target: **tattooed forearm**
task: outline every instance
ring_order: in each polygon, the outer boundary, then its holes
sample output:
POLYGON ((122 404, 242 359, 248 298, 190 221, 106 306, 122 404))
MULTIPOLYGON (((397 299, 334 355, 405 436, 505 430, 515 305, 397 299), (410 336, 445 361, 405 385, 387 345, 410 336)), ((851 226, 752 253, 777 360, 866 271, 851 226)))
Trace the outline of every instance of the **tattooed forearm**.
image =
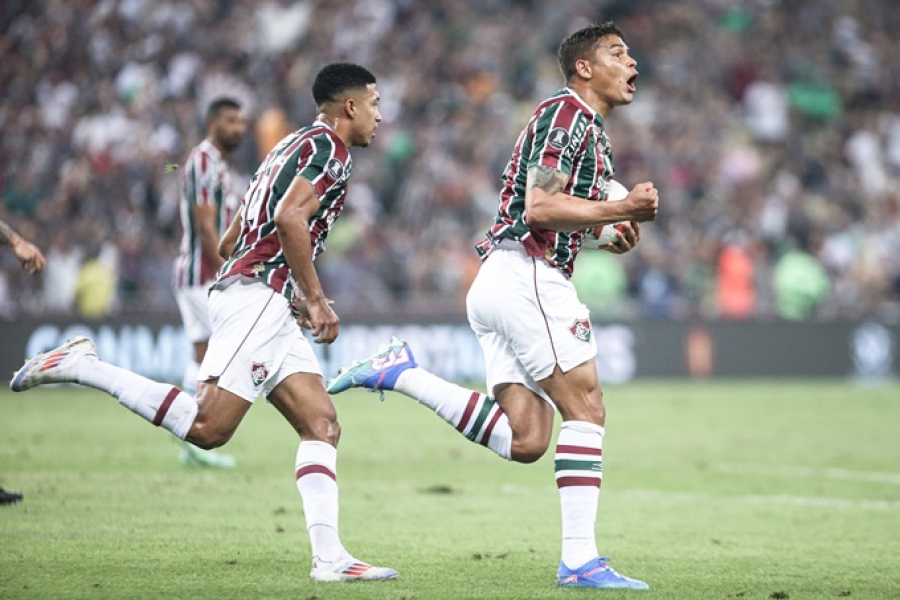
POLYGON ((538 188, 549 194, 553 194, 564 189, 568 181, 567 175, 555 169, 544 166, 537 166, 529 169, 527 183, 528 189, 538 188))
POLYGON ((1 220, 0 221, 0 244, 7 245, 11 244, 13 239, 16 234, 11 227, 1 220))

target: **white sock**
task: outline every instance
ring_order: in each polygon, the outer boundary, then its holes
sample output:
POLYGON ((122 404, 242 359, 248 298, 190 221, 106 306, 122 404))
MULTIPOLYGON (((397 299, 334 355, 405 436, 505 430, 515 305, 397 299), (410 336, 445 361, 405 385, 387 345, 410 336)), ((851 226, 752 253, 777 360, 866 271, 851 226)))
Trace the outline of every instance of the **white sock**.
POLYGON ((428 407, 470 440, 487 447, 509 461, 511 454, 512 433, 507 416, 493 398, 446 381, 419 367, 404 370, 398 377, 394 389, 414 399, 428 407))
POLYGON ((296 458, 296 471, 297 487, 302 499, 304 512, 313 555, 324 562, 331 562, 340 557, 344 550, 338 534, 338 487, 336 481, 336 448, 328 443, 315 441, 300 442, 296 458))
POLYGON ((78 366, 77 381, 82 384, 105 392, 117 398, 121 404, 157 426, 163 427, 180 439, 185 438, 197 414, 198 406, 193 397, 170 385, 162 384, 100 360, 81 360, 78 366))
POLYGON ((182 384, 182 390, 193 396, 196 396, 197 390, 197 380, 200 368, 200 364, 192 360, 189 363, 185 371, 182 384))
POLYGON ((561 424, 555 455, 555 475, 560 496, 562 523, 562 560, 570 569, 575 569, 598 556, 595 534, 595 528, 602 473, 602 444, 605 431, 603 427, 585 421, 566 421, 561 424))

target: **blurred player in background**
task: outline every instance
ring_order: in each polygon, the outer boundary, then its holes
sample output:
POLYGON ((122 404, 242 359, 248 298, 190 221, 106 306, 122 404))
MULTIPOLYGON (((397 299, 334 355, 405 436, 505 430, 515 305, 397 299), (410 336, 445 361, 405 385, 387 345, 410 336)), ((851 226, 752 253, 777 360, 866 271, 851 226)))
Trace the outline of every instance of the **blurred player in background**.
MULTIPOLYGON (((40 249, 23 238, 6 223, 0 219, 0 244, 10 247, 23 268, 33 274, 42 272, 46 265, 46 261, 40 249)), ((0 489, 0 505, 14 504, 20 502, 23 497, 22 492, 0 489)))
POLYGON ((471 441, 485 445, 502 457, 524 463, 534 462, 546 452, 551 439, 555 407, 563 417, 556 448, 555 472, 562 510, 562 553, 556 584, 567 587, 648 589, 646 583, 620 575, 599 555, 594 534, 602 470, 602 444, 605 432, 605 409, 595 363, 597 350, 586 305, 581 303, 569 279, 585 230, 617 221, 634 221, 608 249, 616 254, 630 250, 639 240, 639 222, 655 219, 659 197, 652 183, 639 183, 622 202, 604 202, 614 172, 611 147, 604 122, 614 107, 631 103, 635 91, 636 63, 616 26, 610 22, 581 29, 567 37, 559 47, 559 64, 568 86, 540 104, 518 139, 503 179, 499 210, 493 226, 476 248, 484 261, 467 297, 467 316, 485 354, 489 396, 451 384, 419 368, 407 343, 396 339, 379 353, 344 370, 327 387, 336 394, 351 387, 400 391, 432 409, 471 441))
POLYGON ((217 277, 208 300, 213 333, 199 371, 198 399, 173 386, 158 383, 100 360, 91 341, 82 337, 27 362, 9 384, 15 392, 46 383, 74 382, 105 391, 143 418, 204 449, 226 444, 257 397, 262 393, 283 415, 301 437, 295 463, 296 484, 301 496, 313 554, 311 578, 319 582, 396 579, 397 571, 356 561, 343 546, 338 535, 338 487, 336 481, 336 447, 341 432, 334 405, 326 392, 320 367, 309 342, 297 325, 311 328, 315 342, 329 344, 339 335, 339 321, 321 287, 313 262, 342 209, 352 165, 349 147, 370 145, 381 118, 375 76, 363 67, 344 63, 328 65, 317 74, 312 91, 320 114, 314 124, 289 134, 271 150, 256 172, 243 199, 240 212, 218 245, 219 254, 229 257, 217 277))
MULTIPOLYGON (((184 391, 196 396, 199 366, 205 355, 211 333, 211 328, 207 305, 210 284, 215 280, 215 275, 224 262, 217 249, 219 239, 225 232, 236 213, 239 198, 236 194, 227 161, 231 154, 241 143, 245 133, 245 120, 240 104, 232 98, 224 97, 214 100, 208 107, 205 118, 207 137, 190 154, 184 167, 180 211, 182 230, 180 253, 175 263, 174 276, 175 293, 186 335, 193 345, 194 360, 187 365, 182 384, 184 391)), ((228 468, 235 465, 233 457, 201 449, 183 440, 181 459, 185 465, 199 465, 228 468)))

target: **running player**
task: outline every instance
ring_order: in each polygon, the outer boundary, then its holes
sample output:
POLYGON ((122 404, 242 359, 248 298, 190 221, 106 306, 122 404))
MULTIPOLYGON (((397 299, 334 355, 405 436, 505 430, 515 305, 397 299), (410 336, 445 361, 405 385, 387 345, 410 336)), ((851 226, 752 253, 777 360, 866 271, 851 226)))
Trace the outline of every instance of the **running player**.
MULTIPOLYGON (((190 153, 183 170, 182 193, 180 207, 182 230, 180 253, 175 263, 174 274, 175 293, 186 335, 193 345, 193 361, 189 362, 182 383, 183 391, 196 396, 199 366, 205 355, 211 331, 207 305, 209 288, 224 261, 217 251, 218 241, 234 218, 239 200, 234 189, 227 159, 240 144, 245 132, 245 120, 239 103, 232 98, 222 97, 211 102, 207 109, 205 118, 207 137, 190 153)), ((183 464, 230 468, 235 464, 234 457, 202 449, 182 440, 181 460, 183 464)))
POLYGON ((639 241, 639 222, 655 219, 659 197, 652 183, 639 183, 622 202, 604 202, 613 172, 612 153, 604 122, 614 107, 632 102, 638 71, 618 28, 610 22, 577 30, 561 43, 558 60, 567 86, 540 104, 520 135, 503 179, 499 210, 493 226, 476 249, 484 260, 467 297, 467 316, 485 354, 489 396, 448 383, 419 367, 407 343, 396 339, 379 353, 342 371, 327 387, 334 394, 352 387, 399 391, 423 403, 472 441, 486 446, 505 459, 528 463, 542 457, 551 442, 555 406, 563 418, 556 445, 555 470, 562 511, 562 553, 556 584, 569 587, 648 589, 646 583, 620 575, 598 553, 594 532, 602 472, 602 444, 605 432, 605 409, 595 364, 596 348, 588 312, 569 280, 586 229, 618 221, 634 221, 608 250, 618 254, 629 250, 639 241))
POLYGON ((370 145, 380 120, 375 76, 359 65, 342 63, 326 66, 317 74, 312 91, 320 114, 314 124, 289 134, 267 155, 255 174, 242 201, 241 210, 218 245, 220 255, 229 256, 212 287, 209 303, 212 331, 208 349, 200 368, 197 400, 178 388, 156 382, 99 360, 93 342, 83 337, 28 361, 9 384, 17 392, 45 383, 74 382, 107 392, 143 418, 204 449, 218 447, 228 441, 259 394, 264 395, 282 414, 301 437, 295 464, 296 483, 301 496, 313 554, 311 577, 317 581, 383 580, 397 578, 397 571, 360 562, 346 551, 338 536, 338 489, 336 481, 336 446, 341 432, 334 405, 325 390, 321 371, 309 342, 300 332, 295 317, 311 328, 315 343, 332 343, 339 333, 339 320, 323 292, 313 264, 335 219, 340 215, 351 170, 350 147, 370 145))

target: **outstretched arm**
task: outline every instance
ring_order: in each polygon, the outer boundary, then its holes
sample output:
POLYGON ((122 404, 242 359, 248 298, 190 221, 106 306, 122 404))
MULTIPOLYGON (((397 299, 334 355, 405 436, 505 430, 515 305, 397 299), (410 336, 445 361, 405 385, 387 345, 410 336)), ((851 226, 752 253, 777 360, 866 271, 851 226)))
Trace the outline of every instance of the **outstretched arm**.
POLYGON ((535 166, 528 170, 525 196, 526 212, 526 219, 529 225, 559 231, 576 231, 623 221, 643 222, 655 219, 658 206, 658 193, 651 182, 638 184, 621 202, 599 202, 591 201, 562 193, 570 177, 559 170, 544 166, 535 166))
POLYGON ((45 267, 46 261, 43 255, 39 249, 16 233, 8 224, 0 220, 0 243, 10 246, 23 268, 28 270, 32 273, 41 272, 45 267))

